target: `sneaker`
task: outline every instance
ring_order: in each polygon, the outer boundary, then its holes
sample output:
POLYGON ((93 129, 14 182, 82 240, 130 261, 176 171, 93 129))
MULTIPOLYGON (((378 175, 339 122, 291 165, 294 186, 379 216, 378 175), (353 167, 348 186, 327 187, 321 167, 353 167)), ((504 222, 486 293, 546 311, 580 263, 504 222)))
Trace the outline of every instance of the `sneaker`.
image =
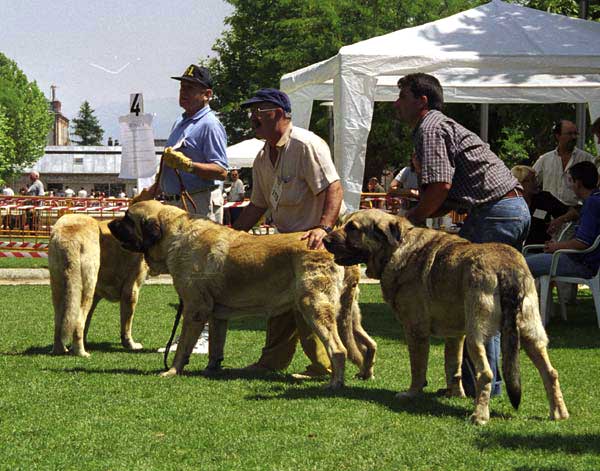
MULTIPOLYGON (((205 328, 202 332, 192 351, 192 354, 208 354, 209 343, 208 338, 208 330, 205 328)), ((176 351, 177 349, 180 336, 177 336, 173 343, 171 345, 169 351, 171 353, 176 351)), ((164 353, 167 347, 162 347, 157 350, 160 353, 164 353)))

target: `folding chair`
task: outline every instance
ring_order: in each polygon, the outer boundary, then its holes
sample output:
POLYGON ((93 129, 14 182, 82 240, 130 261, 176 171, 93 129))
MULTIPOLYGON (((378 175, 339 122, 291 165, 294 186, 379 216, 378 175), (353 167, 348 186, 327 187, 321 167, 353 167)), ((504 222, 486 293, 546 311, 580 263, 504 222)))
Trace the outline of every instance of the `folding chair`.
MULTIPOLYGON (((551 283, 548 288, 550 291, 547 297, 543 300, 544 304, 542 306, 541 283, 541 277, 536 280, 536 286, 540 295, 540 312, 544 325, 546 325, 552 315, 552 311, 553 305, 551 297, 551 283)), ((555 238, 556 241, 564 241, 572 238, 575 232, 576 225, 572 222, 568 222, 563 225, 558 232, 555 238)), ((524 257, 532 252, 541 252, 544 248, 544 244, 531 244, 523 247, 522 252, 524 257)), ((573 285, 570 291, 569 299, 576 299, 577 285, 573 285)), ((561 297, 561 293, 567 285, 557 285, 557 291, 559 294, 559 300, 561 297)), ((566 321, 566 310, 561 310, 561 317, 566 321)), ((566 302, 565 294, 562 297, 566 302)))
MULTIPOLYGON (((547 320, 548 307, 551 302, 551 282, 573 284, 577 285, 582 284, 587 285, 591 290, 596 312, 598 326, 600 329, 600 269, 590 278, 566 276, 557 275, 556 272, 558 265, 559 257, 565 254, 584 254, 589 253, 597 249, 600 244, 600 236, 598 236, 592 245, 588 248, 584 250, 562 249, 553 253, 550 275, 540 277, 540 309, 544 320, 547 320)), ((558 289, 559 302, 563 319, 566 319, 566 299, 558 289)))

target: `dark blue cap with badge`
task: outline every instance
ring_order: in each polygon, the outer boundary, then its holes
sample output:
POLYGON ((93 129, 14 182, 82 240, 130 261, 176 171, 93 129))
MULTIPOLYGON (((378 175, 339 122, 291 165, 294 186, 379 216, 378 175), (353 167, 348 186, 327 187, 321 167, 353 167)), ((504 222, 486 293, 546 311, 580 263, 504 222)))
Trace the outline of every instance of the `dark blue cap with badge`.
POLYGON ((248 107, 256 103, 265 102, 272 103, 281 108, 287 113, 291 113, 291 103, 287 94, 279 90, 272 88, 265 88, 259 90, 253 97, 245 101, 241 105, 242 109, 248 107))
POLYGON ((180 77, 170 77, 173 79, 181 81, 185 81, 198 84, 208 88, 212 89, 213 86, 212 77, 209 71, 206 67, 199 66, 194 64, 191 64, 180 77))

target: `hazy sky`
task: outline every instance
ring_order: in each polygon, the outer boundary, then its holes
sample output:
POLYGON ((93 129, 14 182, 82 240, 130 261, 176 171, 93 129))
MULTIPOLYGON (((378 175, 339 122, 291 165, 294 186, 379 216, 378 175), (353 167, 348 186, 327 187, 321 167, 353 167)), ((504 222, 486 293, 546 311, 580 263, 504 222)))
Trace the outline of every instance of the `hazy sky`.
POLYGON ((172 123, 181 110, 177 104, 179 82, 171 80, 170 76, 181 75, 187 66, 202 57, 212 55, 211 46, 225 28, 222 20, 233 11, 223 0, 104 0, 100 1, 80 0, 0 0, 0 52, 14 60, 30 80, 35 80, 46 96, 50 97, 50 85, 57 85, 57 98, 62 102, 63 112, 69 119, 75 117, 82 102, 88 100, 97 113, 106 132, 104 138, 118 135, 117 116, 128 113, 129 93, 143 92, 146 112, 155 113, 155 138, 165 138, 172 123))

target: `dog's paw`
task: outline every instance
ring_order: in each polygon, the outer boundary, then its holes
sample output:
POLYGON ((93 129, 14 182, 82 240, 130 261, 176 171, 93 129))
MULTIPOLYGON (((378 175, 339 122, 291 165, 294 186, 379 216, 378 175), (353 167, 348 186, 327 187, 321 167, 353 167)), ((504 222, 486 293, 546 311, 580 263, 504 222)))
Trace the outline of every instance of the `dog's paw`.
POLYGON ((409 391, 404 391, 400 392, 395 395, 395 399, 402 401, 405 401, 412 400, 419 396, 422 393, 419 391, 415 391, 407 390, 409 391))
POLYGON ((326 387, 326 389, 331 390, 338 390, 343 388, 344 386, 344 382, 342 381, 331 381, 326 387))
POLYGON ((564 404, 562 407, 558 407, 554 410, 551 410, 550 415, 550 420, 556 420, 554 421, 562 420, 566 420, 569 418, 569 414, 564 404))
POLYGON ((91 354, 84 350, 79 350, 81 351, 75 351, 72 353, 76 356, 84 358, 89 358, 91 354))
POLYGON ((141 343, 133 341, 132 339, 126 339, 122 341, 122 345, 125 349, 132 350, 139 350, 143 349, 143 345, 141 343))
POLYGON ((473 413, 470 417, 470 422, 474 425, 480 426, 485 425, 488 423, 489 419, 489 414, 486 418, 486 416, 482 414, 473 413))
POLYGON ((160 374, 159 376, 163 378, 169 378, 173 377, 177 375, 177 370, 174 368, 170 368, 170 369, 161 373, 160 374))
POLYGON ((375 378, 374 374, 372 372, 368 372, 362 373, 364 372, 360 372, 355 375, 355 378, 363 380, 374 380, 375 378))
POLYGON ((68 353, 68 349, 66 347, 62 346, 54 346, 51 352, 52 355, 63 355, 67 353, 68 353))

